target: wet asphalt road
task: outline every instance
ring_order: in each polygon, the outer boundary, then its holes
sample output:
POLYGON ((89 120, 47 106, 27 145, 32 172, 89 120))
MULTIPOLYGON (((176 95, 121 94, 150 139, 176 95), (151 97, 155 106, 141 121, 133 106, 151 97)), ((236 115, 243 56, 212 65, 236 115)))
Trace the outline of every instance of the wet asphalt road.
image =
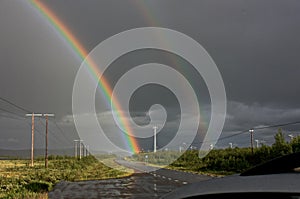
POLYGON ((144 165, 143 163, 136 163, 123 160, 116 160, 117 163, 126 167, 131 168, 135 170, 135 173, 148 173, 158 178, 159 179, 167 179, 170 181, 178 182, 182 184, 186 184, 195 182, 200 181, 211 179, 211 177, 203 175, 199 175, 191 173, 184 172, 161 168, 159 169, 156 167, 144 165))
POLYGON ((96 198, 159 198, 169 192, 179 187, 189 183, 210 179, 212 177, 165 169, 161 169, 154 171, 156 167, 147 166, 141 163, 134 163, 122 160, 115 161, 124 166, 134 169, 135 173, 128 177, 116 179, 99 180, 93 181, 69 182, 59 182, 49 194, 49 199, 56 198, 72 199, 87 198, 91 199, 96 198))

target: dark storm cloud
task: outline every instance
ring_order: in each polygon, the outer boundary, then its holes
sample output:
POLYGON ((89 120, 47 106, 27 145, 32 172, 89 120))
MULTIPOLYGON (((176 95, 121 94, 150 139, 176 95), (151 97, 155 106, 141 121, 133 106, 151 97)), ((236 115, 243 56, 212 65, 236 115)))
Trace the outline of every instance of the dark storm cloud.
MULTIPOLYGON (((221 139, 218 143, 218 146, 228 146, 229 142, 235 143, 235 146, 248 146, 250 141, 248 130, 251 129, 266 127, 278 124, 284 124, 288 123, 299 122, 300 108, 284 108, 276 107, 271 105, 267 106, 256 103, 252 104, 248 104, 232 101, 228 101, 228 109, 225 127, 222 134, 221 139), (230 136, 228 137, 230 138, 222 140, 222 138, 230 136), (238 136, 229 137, 232 135, 236 135, 238 136)), ((274 135, 277 133, 278 127, 273 128, 268 128, 259 130, 255 130, 255 138, 265 142, 267 144, 272 144, 274 141, 274 135)), ((295 136, 299 135, 300 124, 296 123, 298 124, 283 126, 281 127, 285 136, 288 141, 289 139, 288 135, 291 134, 295 136)))
POLYGON ((175 1, 146 1, 142 2, 130 1, 113 1, 108 2, 94 1, 84 2, 80 1, 70 4, 59 1, 48 1, 50 6, 74 32, 88 49, 91 49, 106 38, 112 35, 131 28, 154 25, 170 28, 180 31, 192 37, 205 47, 218 65, 224 79, 228 97, 234 101, 269 103, 279 104, 283 106, 299 106, 299 98, 298 75, 300 71, 299 65, 300 59, 298 55, 300 48, 300 40, 298 36, 300 32, 299 20, 300 16, 300 2, 291 0, 287 1, 278 0, 274 1, 239 1, 233 0, 221 1, 191 1, 187 2, 175 1))
POLYGON ((268 126, 270 125, 284 123, 300 121, 299 118, 300 112, 300 108, 283 108, 272 106, 264 106, 260 104, 255 103, 255 104, 248 105, 240 102, 236 102, 230 101, 228 104, 227 122, 228 124, 227 129, 223 130, 245 130, 261 126, 268 126))
MULTIPOLYGON (((218 66, 225 84, 228 100, 228 114, 225 126, 224 134, 261 125, 294 121, 299 120, 300 116, 299 73, 300 53, 300 2, 295 0, 277 0, 255 1, 233 0, 220 1, 212 0, 200 1, 196 0, 186 1, 176 1, 172 0, 160 1, 156 0, 148 1, 66 1, 53 0, 45 2, 70 29, 88 51, 92 50, 98 43, 111 36, 127 29, 146 26, 160 26, 180 31, 190 36, 204 46, 218 66)), ((72 112, 71 100, 73 84, 76 72, 80 65, 80 61, 63 40, 42 16, 26 2, 5 0, 0 2, 0 25, 1 29, 0 46, 0 95, 9 99, 22 106, 36 112, 54 112, 59 120, 63 117, 67 119, 72 112)), ((77 136, 70 118, 69 122, 61 121, 62 127, 67 129, 71 141, 77 136)), ((209 106, 208 97, 206 93, 203 102, 203 106, 209 106)), ((13 131, 20 136, 24 135, 22 129, 13 131)), ((4 132, 3 139, 11 139, 4 132)), ((4 127, 5 121, 1 120, 0 124, 4 127)), ((116 73, 120 66, 116 65, 116 73)), ((17 114, 25 114, 18 110, 17 114)), ((193 76, 192 81, 197 78, 193 76)))

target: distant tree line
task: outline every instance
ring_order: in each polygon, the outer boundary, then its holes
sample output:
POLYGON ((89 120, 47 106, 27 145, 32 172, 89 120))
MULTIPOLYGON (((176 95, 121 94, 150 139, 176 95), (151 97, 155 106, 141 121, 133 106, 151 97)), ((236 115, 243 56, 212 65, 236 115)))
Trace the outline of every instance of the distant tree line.
MULTIPOLYGON (((283 134, 281 129, 278 129, 278 133, 274 136, 275 140, 274 144, 270 146, 264 145, 258 148, 255 148, 253 154, 251 148, 240 148, 214 149, 209 152, 204 158, 199 158, 199 151, 195 150, 189 150, 184 153, 180 158, 173 162, 170 166, 177 169, 198 172, 223 173, 223 174, 238 173, 242 172, 256 165, 281 156, 297 152, 300 152, 300 136, 294 138, 289 142, 286 141, 283 134)), ((163 164, 169 158, 174 158, 176 154, 173 154, 176 152, 161 152, 156 154, 151 153, 147 154, 148 158, 147 159, 148 162, 156 164, 163 164)), ((145 161, 144 154, 139 154, 134 156, 134 158, 140 161, 145 161)))

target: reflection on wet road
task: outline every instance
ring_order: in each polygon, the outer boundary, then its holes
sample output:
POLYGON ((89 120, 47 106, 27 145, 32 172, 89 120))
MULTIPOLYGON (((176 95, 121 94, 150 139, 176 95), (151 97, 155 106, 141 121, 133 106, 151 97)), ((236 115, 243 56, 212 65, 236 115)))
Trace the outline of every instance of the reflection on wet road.
POLYGON ((122 160, 118 160, 118 163, 133 169, 137 172, 132 175, 124 178, 91 181, 71 182, 60 182, 54 187, 53 191, 49 193, 49 198, 62 198, 66 199, 87 198, 91 199, 96 198, 158 198, 171 191, 179 187, 192 182, 209 179, 211 177, 165 169, 161 169, 154 171, 153 167, 147 166, 140 163, 133 163, 122 160), (142 173, 147 169, 149 173, 142 173))
POLYGON ((141 174, 133 174, 132 176, 124 178, 93 181, 71 182, 61 182, 55 186, 54 190, 49 194, 49 198, 66 198, 70 199, 81 198, 90 198, 88 199, 97 198, 158 198, 163 195, 169 192, 182 185, 182 184, 171 181, 167 179, 160 179, 150 174, 141 174))

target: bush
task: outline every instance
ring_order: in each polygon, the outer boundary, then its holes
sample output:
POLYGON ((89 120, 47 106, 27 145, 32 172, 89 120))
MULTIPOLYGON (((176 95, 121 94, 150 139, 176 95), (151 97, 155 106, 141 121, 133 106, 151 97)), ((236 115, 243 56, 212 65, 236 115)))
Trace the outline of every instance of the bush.
POLYGON ((48 182, 42 181, 33 181, 25 185, 25 188, 30 191, 35 192, 47 192, 51 190, 52 186, 52 184, 48 182))

